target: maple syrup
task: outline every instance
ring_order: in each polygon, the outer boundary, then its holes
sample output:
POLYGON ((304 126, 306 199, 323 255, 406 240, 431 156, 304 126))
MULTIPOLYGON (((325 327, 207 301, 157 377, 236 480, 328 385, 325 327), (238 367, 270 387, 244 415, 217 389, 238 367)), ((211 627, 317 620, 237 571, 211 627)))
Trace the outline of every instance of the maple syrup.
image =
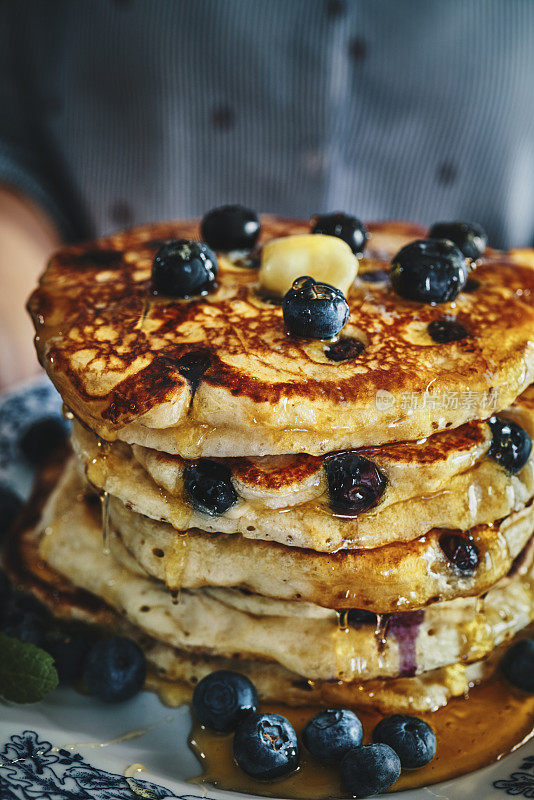
MULTIPOLYGON (((438 745, 435 758, 423 768, 404 772, 392 790, 399 791, 434 784, 469 773, 495 762, 514 750, 534 736, 534 695, 527 695, 515 689, 497 672, 491 679, 471 690, 468 697, 454 698, 444 707, 435 711, 416 714, 431 725, 436 733, 438 745)), ((232 751, 232 735, 221 735, 208 731, 195 721, 188 743, 202 765, 202 774, 192 782, 250 794, 313 800, 317 798, 342 797, 344 793, 340 784, 339 769, 325 766, 314 760, 300 743, 301 759, 299 769, 288 777, 267 783, 256 781, 243 773, 234 762, 232 751)), ((261 704, 261 710, 282 714, 294 725, 301 744, 303 727, 320 708, 294 708, 271 704, 261 704)), ((364 726, 364 742, 369 742, 374 728, 385 715, 373 709, 355 708, 364 726)))

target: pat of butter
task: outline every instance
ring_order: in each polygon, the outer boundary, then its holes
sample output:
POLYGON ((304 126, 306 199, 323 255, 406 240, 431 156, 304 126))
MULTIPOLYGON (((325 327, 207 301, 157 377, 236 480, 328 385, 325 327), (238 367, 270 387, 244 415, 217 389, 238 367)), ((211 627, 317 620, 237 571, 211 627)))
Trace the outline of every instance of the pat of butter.
POLYGON ((339 289, 346 295, 355 279, 358 269, 358 260, 348 245, 340 238, 319 234, 303 234, 284 237, 269 241, 263 246, 261 264, 259 272, 259 280, 263 289, 270 294, 282 296, 290 289, 295 279, 304 276, 309 276, 320 282, 329 284, 339 289))

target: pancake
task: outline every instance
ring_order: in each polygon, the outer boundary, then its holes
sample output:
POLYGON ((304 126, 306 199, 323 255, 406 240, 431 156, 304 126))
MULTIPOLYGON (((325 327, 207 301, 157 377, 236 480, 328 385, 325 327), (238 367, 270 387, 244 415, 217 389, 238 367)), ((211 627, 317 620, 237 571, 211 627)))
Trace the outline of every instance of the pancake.
MULTIPOLYGON (((284 330, 281 308, 258 295, 257 271, 221 256, 217 288, 204 297, 184 301, 154 298, 149 285, 153 257, 163 239, 199 236, 198 221, 151 224, 82 245, 65 248, 54 256, 28 304, 36 329, 38 357, 71 410, 104 439, 118 439, 185 457, 260 455, 306 452, 317 455, 334 450, 404 440, 417 440, 507 407, 534 380, 534 269, 493 250, 476 265, 474 291, 463 291, 454 302, 434 306, 403 300, 393 292, 388 281, 365 281, 365 273, 388 269, 390 257, 404 244, 422 234, 421 229, 389 223, 371 225, 370 250, 365 254, 348 298, 352 317, 341 335, 364 340, 365 350, 352 360, 337 363, 325 357, 324 344, 289 337, 284 330), (437 345, 426 332, 429 322, 451 315, 469 330, 464 340, 437 345)), ((262 240, 310 230, 307 223, 264 217, 262 240)))
POLYGON ((325 554, 272 543, 248 540, 240 535, 208 534, 195 529, 179 534, 170 526, 135 513, 113 497, 109 499, 109 517, 111 528, 132 556, 148 575, 164 582, 170 590, 211 586, 236 587, 258 594, 289 600, 302 600, 335 609, 369 609, 377 613, 416 610, 436 601, 482 594, 507 573, 532 537, 534 529, 534 508, 533 504, 497 523, 478 526, 465 533, 436 529, 414 542, 390 544, 377 549, 341 551, 336 554, 325 554), (451 563, 443 548, 451 541, 451 534, 478 551, 478 564, 471 574, 461 571, 451 563))
POLYGON ((43 532, 39 552, 44 561, 78 587, 101 599, 146 635, 174 648, 200 655, 277 663, 307 679, 329 681, 360 681, 380 678, 407 677, 454 664, 479 660, 530 623, 534 615, 534 547, 530 550, 514 572, 488 591, 483 601, 478 598, 460 598, 431 605, 423 611, 392 614, 376 621, 348 616, 340 621, 335 611, 314 604, 273 599, 233 589, 209 588, 181 591, 179 602, 175 602, 162 583, 149 577, 116 537, 109 535, 109 553, 103 547, 101 522, 98 514, 77 497, 63 492, 61 482, 46 507, 39 528, 43 532))
MULTIPOLYGON (((374 548, 393 542, 412 541, 436 527, 467 530, 478 525, 491 523, 523 508, 534 495, 534 450, 527 463, 517 475, 511 475, 495 460, 484 455, 469 468, 452 476, 444 469, 445 481, 441 483, 438 473, 424 485, 425 463, 420 467, 422 474, 417 482, 417 466, 405 490, 401 482, 388 488, 377 507, 352 517, 335 513, 329 507, 320 475, 317 489, 322 495, 280 509, 258 486, 255 498, 241 498, 223 514, 209 515, 193 508, 182 492, 180 464, 173 469, 162 468, 157 455, 143 458, 144 465, 123 442, 104 445, 90 431, 79 425, 74 426, 73 444, 89 482, 98 489, 118 498, 137 512, 156 520, 168 523, 180 531, 193 527, 210 532, 231 534, 239 533, 246 538, 273 542, 323 552, 335 552, 343 549, 374 548), (398 502, 388 502, 388 494, 401 498, 398 502), (418 496, 409 496, 413 489, 422 493, 418 496)), ((316 482, 313 478, 302 490, 302 498, 310 495, 316 482)), ((425 444, 418 450, 424 462, 425 444)), ((243 493, 243 481, 237 485, 243 493)))
POLYGON ((4 567, 17 586, 31 592, 59 618, 82 621, 97 626, 101 631, 130 636, 143 648, 149 666, 146 687, 154 689, 168 705, 178 706, 190 699, 195 685, 204 676, 217 669, 233 669, 248 675, 255 684, 261 700, 300 706, 339 704, 344 706, 375 707, 385 712, 434 710, 443 705, 452 697, 463 695, 475 684, 491 675, 500 656, 499 649, 486 659, 468 664, 457 664, 414 677, 360 682, 336 682, 308 681, 276 664, 238 659, 225 659, 177 650, 146 635, 97 597, 77 587, 45 563, 37 553, 42 531, 37 524, 42 505, 57 478, 61 463, 54 463, 45 469, 19 524, 4 550, 4 567))

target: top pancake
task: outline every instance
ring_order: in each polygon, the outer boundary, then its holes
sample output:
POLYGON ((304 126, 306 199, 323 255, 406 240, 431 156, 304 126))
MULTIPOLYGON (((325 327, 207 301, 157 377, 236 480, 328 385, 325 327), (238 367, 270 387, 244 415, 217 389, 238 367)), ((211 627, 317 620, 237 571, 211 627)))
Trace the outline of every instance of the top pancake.
MULTIPOLYGON (((406 243, 425 234, 419 227, 394 223, 372 224, 369 246, 348 297, 352 317, 341 334, 361 338, 367 346, 359 356, 347 362, 328 361, 321 342, 293 338, 284 331, 281 307, 264 301, 258 293, 257 270, 235 264, 220 256, 217 288, 206 296, 187 300, 153 297, 150 286, 152 259, 162 241, 171 238, 200 238, 198 221, 151 224, 58 252, 52 259, 28 305, 37 331, 36 344, 40 360, 71 410, 106 440, 115 438, 187 457, 281 454, 299 452, 319 454, 337 449, 418 439, 474 419, 482 419, 507 406, 534 380, 534 270, 494 250, 475 267, 476 289, 461 293, 454 302, 432 306, 404 300, 393 292, 388 280, 372 282, 361 279, 365 272, 389 269, 390 258, 406 243), (429 321, 452 315, 470 332, 468 338, 448 344, 436 344, 426 332, 429 321)), ((263 217, 262 240, 309 231, 308 223, 263 217)))

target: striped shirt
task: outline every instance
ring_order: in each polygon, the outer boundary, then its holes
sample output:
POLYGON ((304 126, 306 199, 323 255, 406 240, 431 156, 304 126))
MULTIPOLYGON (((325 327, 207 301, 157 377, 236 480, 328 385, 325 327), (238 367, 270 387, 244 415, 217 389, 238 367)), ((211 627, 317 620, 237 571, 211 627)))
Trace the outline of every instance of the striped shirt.
POLYGON ((534 243, 534 0, 4 0, 0 5, 0 181, 20 188, 45 205, 69 237, 98 234, 143 221, 201 214, 218 203, 241 202, 258 210, 298 216, 341 209, 366 219, 405 218, 428 224, 445 218, 481 222, 494 246, 527 245, 534 243))

